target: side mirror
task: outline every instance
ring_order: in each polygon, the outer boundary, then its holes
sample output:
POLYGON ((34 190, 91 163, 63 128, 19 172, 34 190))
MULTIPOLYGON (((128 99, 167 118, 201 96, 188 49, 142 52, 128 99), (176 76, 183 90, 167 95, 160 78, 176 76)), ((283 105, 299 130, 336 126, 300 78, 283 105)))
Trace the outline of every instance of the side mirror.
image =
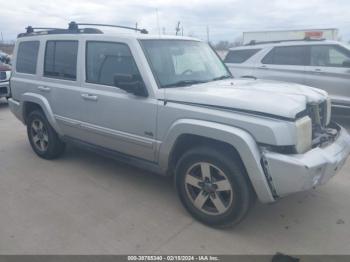
POLYGON ((119 88, 129 93, 139 96, 147 97, 149 95, 148 94, 142 81, 133 75, 131 74, 115 74, 114 77, 114 85, 119 88))
POLYGON ((343 67, 350 68, 350 60, 345 60, 342 65, 343 67))

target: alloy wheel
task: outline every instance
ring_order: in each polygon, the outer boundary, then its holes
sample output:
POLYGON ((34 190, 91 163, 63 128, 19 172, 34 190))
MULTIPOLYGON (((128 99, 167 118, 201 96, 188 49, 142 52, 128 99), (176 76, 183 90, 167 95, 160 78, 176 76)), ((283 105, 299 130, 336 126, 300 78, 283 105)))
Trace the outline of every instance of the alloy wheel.
POLYGON ((44 124, 41 120, 37 119, 34 119, 36 120, 32 121, 31 128, 31 134, 33 143, 38 150, 42 152, 44 152, 47 150, 49 143, 49 139, 47 130, 44 124))
POLYGON ((199 210, 209 215, 222 215, 229 209, 233 201, 233 188, 226 174, 221 169, 214 165, 206 162, 200 162, 191 166, 187 171, 185 177, 185 186, 187 195, 194 206, 199 210))

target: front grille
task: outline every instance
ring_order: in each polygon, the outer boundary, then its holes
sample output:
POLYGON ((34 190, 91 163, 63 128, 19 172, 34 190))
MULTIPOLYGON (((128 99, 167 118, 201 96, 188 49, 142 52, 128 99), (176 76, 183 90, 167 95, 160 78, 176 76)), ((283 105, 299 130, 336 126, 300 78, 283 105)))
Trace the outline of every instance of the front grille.
POLYGON ((0 87, 0 95, 3 95, 8 93, 7 88, 5 87, 0 87))
POLYGON ((313 133, 314 135, 319 132, 327 126, 327 117, 328 113, 327 111, 328 109, 327 102, 326 100, 320 103, 310 104, 308 106, 308 113, 312 121, 313 133))
POLYGON ((326 101, 319 103, 319 112, 321 125, 322 127, 326 127, 327 123, 327 101, 326 101))
POLYGON ((0 71, 0 81, 6 80, 7 76, 5 71, 0 71))

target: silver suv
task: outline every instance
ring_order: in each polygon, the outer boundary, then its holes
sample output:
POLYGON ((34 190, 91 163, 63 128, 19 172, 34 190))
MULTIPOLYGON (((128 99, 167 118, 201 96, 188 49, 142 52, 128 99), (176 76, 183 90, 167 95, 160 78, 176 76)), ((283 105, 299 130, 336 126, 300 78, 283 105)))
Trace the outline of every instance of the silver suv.
POLYGON ((330 121, 331 106, 327 94, 323 91, 296 84, 289 84, 267 81, 235 80, 213 50, 205 43, 192 38, 169 36, 153 36, 145 34, 123 34, 107 35, 96 29, 79 29, 77 24, 72 23, 69 29, 55 29, 38 33, 31 31, 19 35, 15 49, 9 104, 12 111, 27 127, 28 138, 35 153, 46 160, 56 158, 64 152, 66 143, 74 143, 162 175, 173 176, 180 199, 187 210, 198 220, 212 226, 233 225, 242 220, 257 196, 262 203, 271 203, 288 194, 306 190, 325 183, 343 166, 350 152, 350 139, 346 131, 337 124, 330 121))
POLYGON ((346 108, 350 109, 350 47, 345 44, 333 41, 325 40, 306 40, 304 41, 292 41, 265 43, 252 43, 248 45, 230 49, 225 59, 225 62, 235 77, 250 77, 262 79, 267 79, 298 83, 322 89, 328 92, 332 100, 333 106, 346 108))

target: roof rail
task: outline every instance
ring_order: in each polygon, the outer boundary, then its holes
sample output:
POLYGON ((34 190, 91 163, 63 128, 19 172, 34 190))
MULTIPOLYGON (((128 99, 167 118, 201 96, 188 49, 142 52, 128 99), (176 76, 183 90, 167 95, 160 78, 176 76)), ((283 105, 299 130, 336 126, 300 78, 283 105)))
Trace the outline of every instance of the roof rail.
POLYGON ((135 28, 131 27, 115 25, 102 24, 82 23, 78 23, 71 21, 73 22, 70 22, 67 29, 61 28, 39 27, 35 27, 29 26, 25 28, 27 32, 18 34, 18 38, 28 36, 38 35, 57 34, 101 34, 104 32, 100 30, 95 28, 85 28, 79 29, 79 25, 93 26, 97 26, 110 27, 127 29, 132 30, 139 32, 143 34, 147 34, 149 32, 145 29, 140 29, 136 27, 135 28))
POLYGON ((136 27, 132 27, 116 25, 104 24, 86 23, 81 23, 71 22, 69 25, 69 29, 74 30, 78 29, 79 24, 80 25, 89 26, 95 26, 108 27, 119 28, 132 30, 137 31, 143 34, 148 34, 148 31, 145 29, 140 29, 136 27))
POLYGON ((272 41, 264 41, 258 42, 254 40, 251 40, 249 43, 245 44, 245 46, 254 45, 268 44, 273 43, 277 43, 290 42, 307 41, 323 41, 327 40, 323 38, 321 39, 315 39, 308 37, 306 37, 302 39, 280 40, 272 41))

